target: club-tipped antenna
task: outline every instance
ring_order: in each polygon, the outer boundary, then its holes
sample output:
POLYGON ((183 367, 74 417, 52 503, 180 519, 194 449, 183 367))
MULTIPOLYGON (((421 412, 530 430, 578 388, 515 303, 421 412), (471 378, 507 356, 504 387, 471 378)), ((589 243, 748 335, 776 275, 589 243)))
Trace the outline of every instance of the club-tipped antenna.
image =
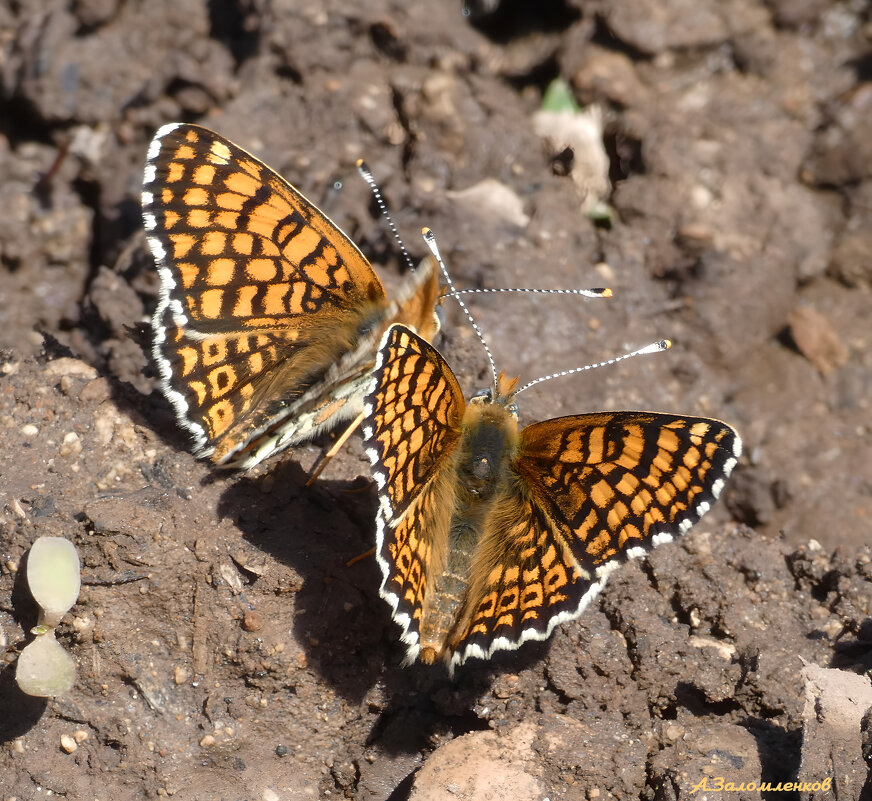
POLYGON ((574 289, 520 288, 509 287, 511 288, 481 288, 455 289, 449 293, 445 293, 442 297, 456 297, 460 295, 471 294, 500 293, 510 292, 515 293, 572 295, 594 298, 609 298, 613 295, 612 290, 608 288, 574 289))
POLYGON ((515 391, 514 396, 535 385, 551 379, 586 371, 605 366, 612 365, 632 357, 665 351, 673 345, 669 339, 662 339, 637 350, 592 364, 553 373, 535 379, 527 383, 515 391))
POLYGON ((369 167, 363 159, 359 158, 356 163, 357 168, 360 175, 369 186, 372 194, 383 217, 386 221, 393 236, 398 245, 404 259, 409 269, 414 273, 415 267, 395 224, 379 187, 369 167))
MULTIPOLYGON (((445 294, 441 297, 456 297, 463 294, 501 293, 510 292, 517 293, 577 295, 593 298, 606 297, 612 297, 612 291, 608 288, 576 289, 505 288, 484 288, 456 289, 451 282, 443 264, 442 266, 443 273, 448 280, 451 287, 451 292, 445 294)), ((359 158, 356 163, 357 168, 361 176, 369 186, 376 203, 390 230, 396 242, 409 269, 415 271, 415 266, 395 224, 376 180, 364 159, 359 158)))
POLYGON ((494 359, 490 349, 477 323, 466 305, 459 296, 442 258, 435 240, 435 235, 430 228, 424 227, 422 233, 425 243, 438 264, 450 291, 448 295, 453 296, 465 314, 482 345, 487 355, 492 372, 494 392, 497 393, 498 383, 498 377, 494 359))

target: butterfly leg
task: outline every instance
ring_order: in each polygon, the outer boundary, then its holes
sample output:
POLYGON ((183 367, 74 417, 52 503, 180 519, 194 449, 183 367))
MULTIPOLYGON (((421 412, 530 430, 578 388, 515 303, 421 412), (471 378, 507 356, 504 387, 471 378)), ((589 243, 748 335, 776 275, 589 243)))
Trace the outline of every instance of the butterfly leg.
POLYGON ((346 568, 349 568, 358 562, 375 555, 375 546, 366 551, 357 555, 351 559, 346 562, 346 568))
POLYGON ((329 462, 341 448, 354 431, 362 422, 364 418, 365 412, 361 411, 360 413, 343 432, 337 439, 333 445, 318 461, 313 468, 305 485, 310 487, 325 468, 329 462))

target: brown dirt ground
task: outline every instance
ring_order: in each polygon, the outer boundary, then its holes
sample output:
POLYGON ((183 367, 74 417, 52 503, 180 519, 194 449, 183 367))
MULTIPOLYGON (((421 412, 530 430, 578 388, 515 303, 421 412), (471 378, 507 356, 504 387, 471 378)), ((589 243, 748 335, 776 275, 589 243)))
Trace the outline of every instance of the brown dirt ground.
MULTIPOLYGON (((803 661, 868 678, 872 664, 872 346, 872 18, 867 4, 821 0, 560 0, 459 3, 124 0, 10 1, 0 3, 0 633, 6 667, 0 676, 0 799, 141 799, 169 795, 184 799, 684 799, 700 782, 834 781, 842 798, 872 797, 859 745, 872 754, 872 719, 862 711, 845 736, 803 677, 803 661), (543 643, 465 667, 450 681, 442 669, 405 668, 372 561, 345 564, 372 544, 375 501, 359 439, 354 439, 311 489, 305 473, 329 437, 243 475, 214 472, 188 455, 131 329, 149 319, 157 280, 142 239, 138 196, 146 144, 160 123, 199 121, 224 133, 278 169, 327 211, 392 278, 400 263, 352 162, 366 155, 414 252, 422 252, 414 232, 426 223, 436 231, 456 281, 463 286, 613 287, 610 302, 489 296, 472 304, 502 367, 529 377, 607 357, 665 335, 677 344, 666 354, 548 383, 521 397, 525 421, 595 409, 644 408, 719 416, 739 428, 747 450, 722 503, 687 538, 616 574, 596 607, 543 643), (84 588, 58 634, 78 664, 78 684, 68 696, 46 701, 23 697, 13 683, 14 661, 36 619, 20 571, 29 545, 42 533, 69 537, 82 555, 84 588), (610 228, 590 221, 566 165, 532 129, 545 85, 557 75, 570 82, 579 101, 602 106, 614 215, 610 228), (494 178, 521 200, 521 217, 472 202, 462 191, 494 178), (77 750, 66 753, 59 738, 79 732, 77 750)), ((484 359, 462 320, 451 313, 441 345, 469 389, 486 377, 484 359)), ((833 793, 760 791, 746 789, 706 795, 708 799, 833 797, 833 793)))

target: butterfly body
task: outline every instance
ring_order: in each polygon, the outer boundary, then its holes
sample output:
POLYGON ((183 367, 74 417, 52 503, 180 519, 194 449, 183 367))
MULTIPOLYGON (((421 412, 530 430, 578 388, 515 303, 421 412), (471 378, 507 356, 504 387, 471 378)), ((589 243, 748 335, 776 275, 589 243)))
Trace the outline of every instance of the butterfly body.
POLYGON ((449 473, 458 477, 441 495, 451 512, 447 525, 447 541, 444 549, 440 549, 431 562, 430 572, 432 576, 422 607, 420 625, 420 660, 431 664, 453 652, 459 632, 468 616, 464 608, 470 585, 477 582, 473 570, 483 562, 478 550, 491 547, 485 538, 494 534, 488 531, 488 521, 495 507, 499 507, 509 487, 511 464, 517 445, 518 434, 517 415, 507 409, 504 395, 493 403, 488 396, 474 398, 466 408, 461 426, 461 434, 449 473))
POLYGON ((451 670, 471 657, 488 658, 497 650, 513 649, 529 639, 547 639, 557 624, 577 617, 596 596, 617 566, 683 534, 710 508, 742 451, 736 431, 716 420, 646 412, 600 412, 545 420, 518 430, 513 394, 515 383, 500 376, 493 394, 465 401, 453 373, 437 350, 405 327, 396 324, 384 336, 365 403, 364 437, 379 492, 376 554, 383 577, 380 593, 389 602, 407 647, 406 662, 444 660, 451 670))
POLYGON ((150 145, 143 180, 143 221, 160 279, 160 298, 152 320, 153 352, 162 391, 172 405, 180 425, 191 435, 193 452, 218 464, 248 468, 279 449, 301 442, 358 414, 380 337, 393 322, 403 321, 431 339, 439 329, 434 310, 439 294, 438 277, 429 260, 404 282, 392 301, 365 256, 331 220, 273 170, 225 138, 200 126, 175 123, 160 128, 150 145))

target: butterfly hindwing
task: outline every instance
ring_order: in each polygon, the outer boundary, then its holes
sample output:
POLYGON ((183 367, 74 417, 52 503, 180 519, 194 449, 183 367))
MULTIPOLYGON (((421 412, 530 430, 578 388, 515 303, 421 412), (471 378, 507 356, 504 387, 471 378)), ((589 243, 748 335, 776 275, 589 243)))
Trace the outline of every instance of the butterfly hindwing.
POLYGON ((477 561, 471 567, 471 581, 467 600, 451 643, 451 666, 461 664, 469 657, 488 659, 496 650, 516 648, 527 639, 546 639, 558 623, 576 616, 598 592, 596 580, 579 570, 568 544, 555 529, 551 520, 520 482, 516 481, 512 489, 494 509, 489 519, 477 561))
POLYGON ((318 379, 295 398, 289 398, 284 390, 291 382, 284 374, 296 365, 292 359, 275 371, 270 399, 260 402, 249 418, 238 423, 238 432, 229 432, 230 438, 243 444, 231 462, 233 466, 247 469, 272 453, 311 438, 324 429, 332 427, 338 422, 350 419, 360 412, 376 359, 376 352, 383 332, 393 320, 399 319, 415 326, 427 340, 434 338, 439 329, 439 320, 434 310, 439 298, 438 274, 433 259, 425 259, 414 273, 408 275, 396 293, 396 298, 388 303, 379 315, 367 322, 366 329, 358 329, 356 342, 349 342, 348 350, 337 357, 332 352, 324 354, 323 363, 329 365, 318 373, 318 379))
POLYGON ((464 613, 470 618, 456 633, 451 664, 460 664, 471 656, 487 658, 496 650, 515 648, 528 639, 546 639, 558 623, 578 617, 601 590, 609 574, 620 564, 686 532, 708 510, 720 492, 742 449, 734 430, 716 420, 651 413, 617 412, 573 416, 535 423, 522 430, 510 490, 491 512, 486 533, 470 573, 477 578, 471 585, 464 613))
POLYGON ((522 430, 512 492, 492 515, 488 535, 500 555, 487 564, 476 565, 473 572, 488 579, 470 595, 469 606, 477 608, 452 657, 458 664, 470 656, 487 656, 501 648, 514 648, 528 639, 547 639, 556 624, 579 616, 601 590, 610 572, 619 564, 687 531, 711 507, 740 452, 740 443, 731 427, 714 420, 650 413, 622 412, 571 416, 533 424, 522 430))
POLYGON ((376 557, 383 576, 379 594, 391 605, 393 618, 402 628, 400 639, 407 645, 406 663, 411 663, 417 657, 420 647, 420 630, 425 597, 428 591, 428 582, 433 579, 434 567, 444 556, 452 497, 452 486, 437 479, 424 488, 397 521, 389 522, 383 510, 379 511, 377 519, 376 557))
MULTIPOLYGON (((261 403, 279 368, 304 384, 307 379, 306 349, 329 342, 332 332, 349 337, 359 315, 384 302, 384 291, 375 273, 355 245, 316 208, 271 169, 224 138, 196 125, 170 124, 157 133, 150 147, 143 185, 143 214, 148 240, 157 263, 161 284, 160 300, 153 319, 155 338, 153 351, 160 373, 164 392, 172 402, 181 423, 194 435, 197 454, 224 461, 223 437, 261 403)), ((296 388, 292 384, 281 388, 292 398, 296 388)))

